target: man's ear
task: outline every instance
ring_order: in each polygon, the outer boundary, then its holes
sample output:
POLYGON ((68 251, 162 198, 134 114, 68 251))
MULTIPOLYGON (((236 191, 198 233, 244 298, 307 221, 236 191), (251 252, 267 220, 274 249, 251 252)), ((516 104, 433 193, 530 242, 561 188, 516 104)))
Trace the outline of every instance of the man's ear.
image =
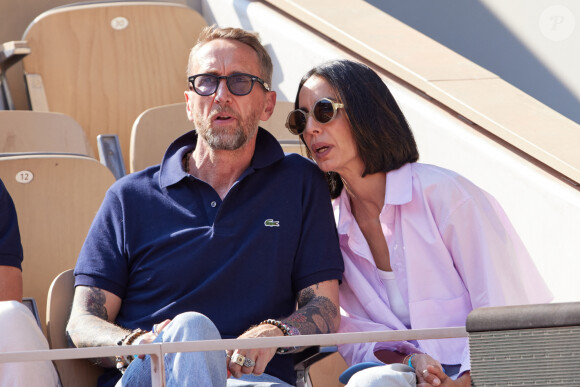
POLYGON ((186 102, 186 108, 188 119, 191 121, 193 121, 193 113, 191 109, 190 100, 190 91, 185 91, 184 94, 186 102))
POLYGON ((274 91, 268 91, 266 95, 266 102, 260 118, 261 121, 266 121, 270 118, 273 113, 276 103, 276 92, 274 91))

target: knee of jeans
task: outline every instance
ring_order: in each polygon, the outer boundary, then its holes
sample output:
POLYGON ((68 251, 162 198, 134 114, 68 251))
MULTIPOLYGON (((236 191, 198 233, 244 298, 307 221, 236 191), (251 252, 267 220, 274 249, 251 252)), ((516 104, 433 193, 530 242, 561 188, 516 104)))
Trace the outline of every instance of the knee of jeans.
POLYGON ((167 333, 172 331, 182 337, 183 340, 221 339, 221 336, 215 324, 206 316, 200 313, 194 312, 187 312, 179 314, 175 317, 163 332, 168 331, 167 333))

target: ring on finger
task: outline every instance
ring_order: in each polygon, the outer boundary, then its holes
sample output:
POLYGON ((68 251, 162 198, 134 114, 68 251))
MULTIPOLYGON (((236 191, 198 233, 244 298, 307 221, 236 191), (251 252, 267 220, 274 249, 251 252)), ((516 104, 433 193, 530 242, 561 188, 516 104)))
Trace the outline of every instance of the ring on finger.
POLYGON ((250 368, 255 366, 255 361, 254 361, 251 359, 246 357, 243 363, 243 366, 246 367, 250 368))
POLYGON ((422 375, 425 376, 430 372, 426 369, 422 371, 422 375))
POLYGON ((232 361, 237 364, 241 366, 243 366, 246 359, 245 356, 238 354, 240 353, 235 353, 231 358, 232 361))

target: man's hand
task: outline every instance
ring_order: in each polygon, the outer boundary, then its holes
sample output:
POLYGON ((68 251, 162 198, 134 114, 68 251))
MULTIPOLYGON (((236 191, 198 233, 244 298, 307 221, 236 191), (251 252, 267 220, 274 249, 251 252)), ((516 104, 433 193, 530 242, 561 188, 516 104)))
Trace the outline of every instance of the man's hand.
MULTIPOLYGON (((267 365, 276 353, 276 348, 262 348, 260 349, 249 349, 243 350, 227 351, 227 367, 230 372, 235 378, 239 378, 244 374, 249 374, 260 375, 264 372, 267 365), (234 358, 241 356, 246 361, 246 365, 253 362, 256 365, 251 366, 240 365, 231 360, 234 358)), ((246 338, 269 337, 283 336, 281 329, 273 325, 267 324, 263 324, 254 327, 242 334, 239 338, 246 338)))
MULTIPOLYGON (((139 342, 139 344, 149 344, 153 342, 157 337, 162 330, 172 321, 168 319, 167 319, 162 322, 158 324, 154 324, 152 331, 148 332, 149 333, 144 334, 139 342)), ((137 356, 139 357, 137 358, 144 359, 146 355, 142 354, 137 356)))
MULTIPOLYGON (((340 317, 338 303, 338 280, 330 280, 313 285, 300 291, 297 298, 298 309, 290 317, 280 320, 295 329, 302 335, 308 334, 331 333, 336 332, 340 323, 340 317)), ((259 375, 264 373, 267 365, 276 353, 277 348, 257 349, 227 351, 227 367, 232 376, 238 378, 245 374, 259 375), (241 365, 236 363, 235 359, 239 361, 241 365)), ((285 335, 279 327, 269 324, 261 324, 250 329, 238 338, 272 337, 285 335)))

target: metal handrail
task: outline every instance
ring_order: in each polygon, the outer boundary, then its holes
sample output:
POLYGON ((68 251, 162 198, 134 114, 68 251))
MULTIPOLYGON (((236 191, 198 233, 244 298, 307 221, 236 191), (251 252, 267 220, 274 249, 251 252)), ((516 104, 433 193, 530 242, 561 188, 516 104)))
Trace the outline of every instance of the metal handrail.
POLYGON ((25 351, 0 353, 0 363, 93 358, 140 354, 151 355, 151 365, 152 387, 161 387, 165 385, 163 356, 168 353, 185 352, 197 352, 221 350, 262 348, 293 347, 318 345, 323 346, 367 342, 380 342, 437 339, 467 337, 466 327, 449 327, 447 328, 417 329, 411 330, 359 332, 275 337, 249 338, 193 341, 189 342, 171 342, 144 344, 133 346, 115 346, 25 351))

